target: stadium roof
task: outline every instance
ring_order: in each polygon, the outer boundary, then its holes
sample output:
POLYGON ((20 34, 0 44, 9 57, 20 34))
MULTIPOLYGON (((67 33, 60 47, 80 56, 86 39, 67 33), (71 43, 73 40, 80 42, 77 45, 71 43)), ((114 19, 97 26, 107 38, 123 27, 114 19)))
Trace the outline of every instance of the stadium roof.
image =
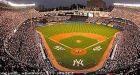
POLYGON ((114 3, 115 6, 119 6, 130 7, 140 7, 140 4, 132 4, 120 3, 114 3))
POLYGON ((31 6, 35 6, 35 3, 31 4, 17 4, 10 2, 8 2, 8 4, 14 7, 26 7, 31 6))
POLYGON ((8 1, 4 0, 0 0, 0 3, 2 3, 11 7, 19 8, 23 8, 34 7, 35 5, 35 3, 29 4, 19 4, 8 1))

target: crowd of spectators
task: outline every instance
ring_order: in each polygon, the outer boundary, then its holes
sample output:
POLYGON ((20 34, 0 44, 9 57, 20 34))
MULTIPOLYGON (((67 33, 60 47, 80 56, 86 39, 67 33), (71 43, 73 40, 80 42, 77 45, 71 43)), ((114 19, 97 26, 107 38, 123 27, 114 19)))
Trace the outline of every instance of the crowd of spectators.
POLYGON ((140 27, 139 24, 140 26, 140 14, 139 16, 140 12, 139 8, 135 7, 136 8, 124 7, 114 7, 114 8, 111 12, 110 16, 115 17, 119 17, 127 19, 133 22, 140 27))
POLYGON ((37 44, 34 40, 35 39, 34 34, 33 28, 31 26, 31 22, 30 18, 33 16, 35 16, 39 17, 43 15, 31 9, 18 10, 5 9, 1 8, 0 15, 0 59, 1 63, 0 66, 1 70, 0 72, 28 72, 39 71, 43 70, 41 66, 41 65, 44 64, 39 58, 40 52, 39 48, 37 44))
MULTIPOLYGON (((101 69, 94 73, 100 74, 111 73, 116 74, 114 73, 123 74, 137 74, 138 71, 140 66, 139 62, 140 58, 140 36, 139 21, 138 13, 140 13, 140 12, 136 11, 135 10, 135 9, 129 10, 126 8, 127 9, 122 8, 124 9, 119 8, 119 13, 115 13, 118 12, 118 9, 115 8, 111 13, 111 16, 113 13, 113 16, 109 17, 101 18, 103 17, 95 17, 87 19, 86 23, 100 24, 109 26, 115 28, 120 29, 121 31, 118 35, 117 33, 117 38, 115 40, 113 45, 114 46, 117 44, 117 47, 113 59, 111 59, 111 54, 110 56, 104 65, 102 69, 101 69), (133 15, 128 15, 131 13, 133 15), (127 18, 129 19, 124 19, 127 18), (135 16, 133 16, 134 14, 135 16), (138 16, 136 16, 137 14, 138 16), (132 11, 133 10, 135 11, 132 11), (125 13, 127 14, 124 14, 125 13)), ((113 52, 114 47, 112 49, 113 52)))
MULTIPOLYGON (((126 20, 126 21, 125 25, 123 22, 122 26, 123 25, 124 30, 120 32, 117 36, 116 40, 114 41, 118 41, 113 45, 117 44, 117 46, 114 57, 112 58, 114 59, 111 59, 109 58, 106 63, 105 63, 103 68, 96 72, 107 73, 111 72, 114 73, 123 73, 121 74, 126 73, 126 75, 128 71, 129 72, 131 73, 132 70, 132 72, 138 70, 138 67, 140 67, 139 61, 140 57, 140 42, 138 41, 140 41, 139 37, 140 39, 140 35, 139 28, 135 24, 131 22, 126 20)), ((118 24, 121 25, 121 24, 122 23, 118 24)), ((112 49, 113 51, 113 48, 112 49)))
POLYGON ((41 16, 41 14, 40 14, 34 10, 31 9, 27 10, 25 9, 23 13, 23 10, 15 10, 5 9, 1 8, 0 15, 0 31, 1 29, 0 33, 1 41, 5 39, 3 38, 9 37, 6 35, 10 35, 14 29, 18 28, 20 26, 18 25, 22 25, 20 24, 25 21, 27 19, 32 17, 33 16, 41 16))
POLYGON ((117 35, 116 41, 118 42, 117 45, 118 43, 115 53, 114 58, 112 59, 109 58, 106 63, 105 63, 103 68, 98 71, 98 72, 102 72, 106 73, 111 72, 117 73, 116 72, 120 73, 127 72, 126 70, 130 70, 133 69, 134 71, 137 70, 140 65, 138 60, 140 59, 139 56, 139 51, 140 47, 139 42, 140 32, 133 30, 135 31, 130 31, 132 30, 128 31, 126 30, 122 32, 117 35), (136 33, 138 34, 135 34, 136 33))
POLYGON ((88 20, 87 18, 85 22, 88 23, 97 23, 95 22, 99 19, 96 17, 89 17, 88 20))
MULTIPOLYGON (((3 9, 0 13, 0 71, 3 72, 14 72, 12 71, 19 72, 43 72, 47 70, 48 71, 55 71, 61 74, 68 74, 68 72, 62 72, 57 70, 51 63, 46 54, 47 59, 42 59, 39 43, 37 34, 34 29, 38 19, 36 18, 32 18, 31 20, 31 17, 42 17, 43 15, 34 10, 25 10, 24 12, 21 10, 7 10, 3 9)), ((100 74, 109 73, 131 73, 137 71, 140 64, 139 65, 140 57, 140 32, 138 27, 137 27, 139 23, 138 18, 132 19, 134 18, 129 18, 128 17, 118 16, 115 14, 116 7, 112 12, 111 16, 112 15, 116 15, 116 16, 110 17, 99 17, 87 18, 85 22, 87 23, 100 24, 120 29, 121 31, 117 36, 115 40, 113 45, 118 44, 113 59, 108 58, 103 67, 103 68, 94 73, 100 74), (126 18, 130 19, 129 20, 123 19, 124 18, 126 18), (119 19, 118 17, 124 17, 119 19), (132 20, 133 22, 130 21, 132 20)), ((47 23, 56 22, 63 22, 70 19, 72 17, 70 16, 48 16, 43 18, 47 19, 47 23)), ((122 12, 124 11, 128 11, 130 10, 124 9, 122 12)), ((134 13, 139 13, 135 11, 134 11, 134 13)), ((119 8, 119 12, 121 12, 120 10, 119 8)))

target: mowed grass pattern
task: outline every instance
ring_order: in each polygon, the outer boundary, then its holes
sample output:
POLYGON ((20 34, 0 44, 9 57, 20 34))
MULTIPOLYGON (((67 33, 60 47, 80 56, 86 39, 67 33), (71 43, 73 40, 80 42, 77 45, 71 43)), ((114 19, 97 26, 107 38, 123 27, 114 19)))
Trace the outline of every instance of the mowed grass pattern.
MULTIPOLYGON (((49 45, 49 47, 50 47, 53 54, 59 64, 64 67, 72 69, 79 70, 85 69, 93 67, 99 62, 107 47, 115 33, 119 31, 119 30, 111 28, 111 27, 104 26, 102 25, 86 24, 82 24, 78 23, 80 24, 57 24, 44 27, 38 27, 35 29, 43 33, 44 37, 45 37, 46 41, 49 45), (87 52, 85 55, 77 56, 70 53, 71 49, 70 49, 51 40, 49 38, 52 36, 64 33, 70 33, 72 32, 84 32, 96 34, 105 36, 109 38, 105 41, 101 43, 87 49, 86 48, 87 52), (73 66, 73 60, 75 60, 76 59, 82 59, 83 61, 84 66, 73 66), (55 49, 54 50, 54 46, 60 46, 66 49, 67 50, 61 51, 61 50, 59 51, 55 49), (101 46, 103 48, 99 51, 93 51, 92 49, 97 46, 101 46)), ((74 47, 79 47, 83 48, 86 47, 91 44, 97 43, 97 41, 96 40, 78 36, 75 36, 68 38, 61 41, 60 42, 64 44, 64 43, 69 46, 74 47), (79 45, 73 42, 76 40, 79 39, 82 41, 79 45)))

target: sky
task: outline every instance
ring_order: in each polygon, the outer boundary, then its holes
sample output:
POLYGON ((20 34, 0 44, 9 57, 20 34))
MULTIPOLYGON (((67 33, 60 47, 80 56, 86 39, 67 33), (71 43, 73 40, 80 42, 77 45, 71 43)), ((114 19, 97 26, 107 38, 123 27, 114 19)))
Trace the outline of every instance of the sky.
MULTIPOLYGON (((50 7, 55 7, 60 5, 69 6, 71 4, 75 3, 86 4, 86 1, 88 0, 6 0, 9 1, 16 3, 32 3, 41 4, 49 8, 50 7)), ((114 3, 127 3, 136 4, 140 4, 140 0, 102 0, 106 2, 107 6, 112 5, 114 3)))

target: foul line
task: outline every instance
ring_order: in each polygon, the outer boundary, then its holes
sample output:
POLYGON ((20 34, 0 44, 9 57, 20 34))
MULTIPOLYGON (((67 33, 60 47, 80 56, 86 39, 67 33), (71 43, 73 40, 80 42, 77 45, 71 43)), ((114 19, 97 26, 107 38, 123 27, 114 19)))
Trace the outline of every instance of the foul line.
POLYGON ((48 38, 54 42, 59 44, 67 48, 72 49, 74 49, 70 47, 61 43, 54 40, 50 38, 48 38))
POLYGON ((83 49, 87 49, 94 46, 103 42, 111 38, 108 38, 104 40, 96 43, 85 48, 83 49))

